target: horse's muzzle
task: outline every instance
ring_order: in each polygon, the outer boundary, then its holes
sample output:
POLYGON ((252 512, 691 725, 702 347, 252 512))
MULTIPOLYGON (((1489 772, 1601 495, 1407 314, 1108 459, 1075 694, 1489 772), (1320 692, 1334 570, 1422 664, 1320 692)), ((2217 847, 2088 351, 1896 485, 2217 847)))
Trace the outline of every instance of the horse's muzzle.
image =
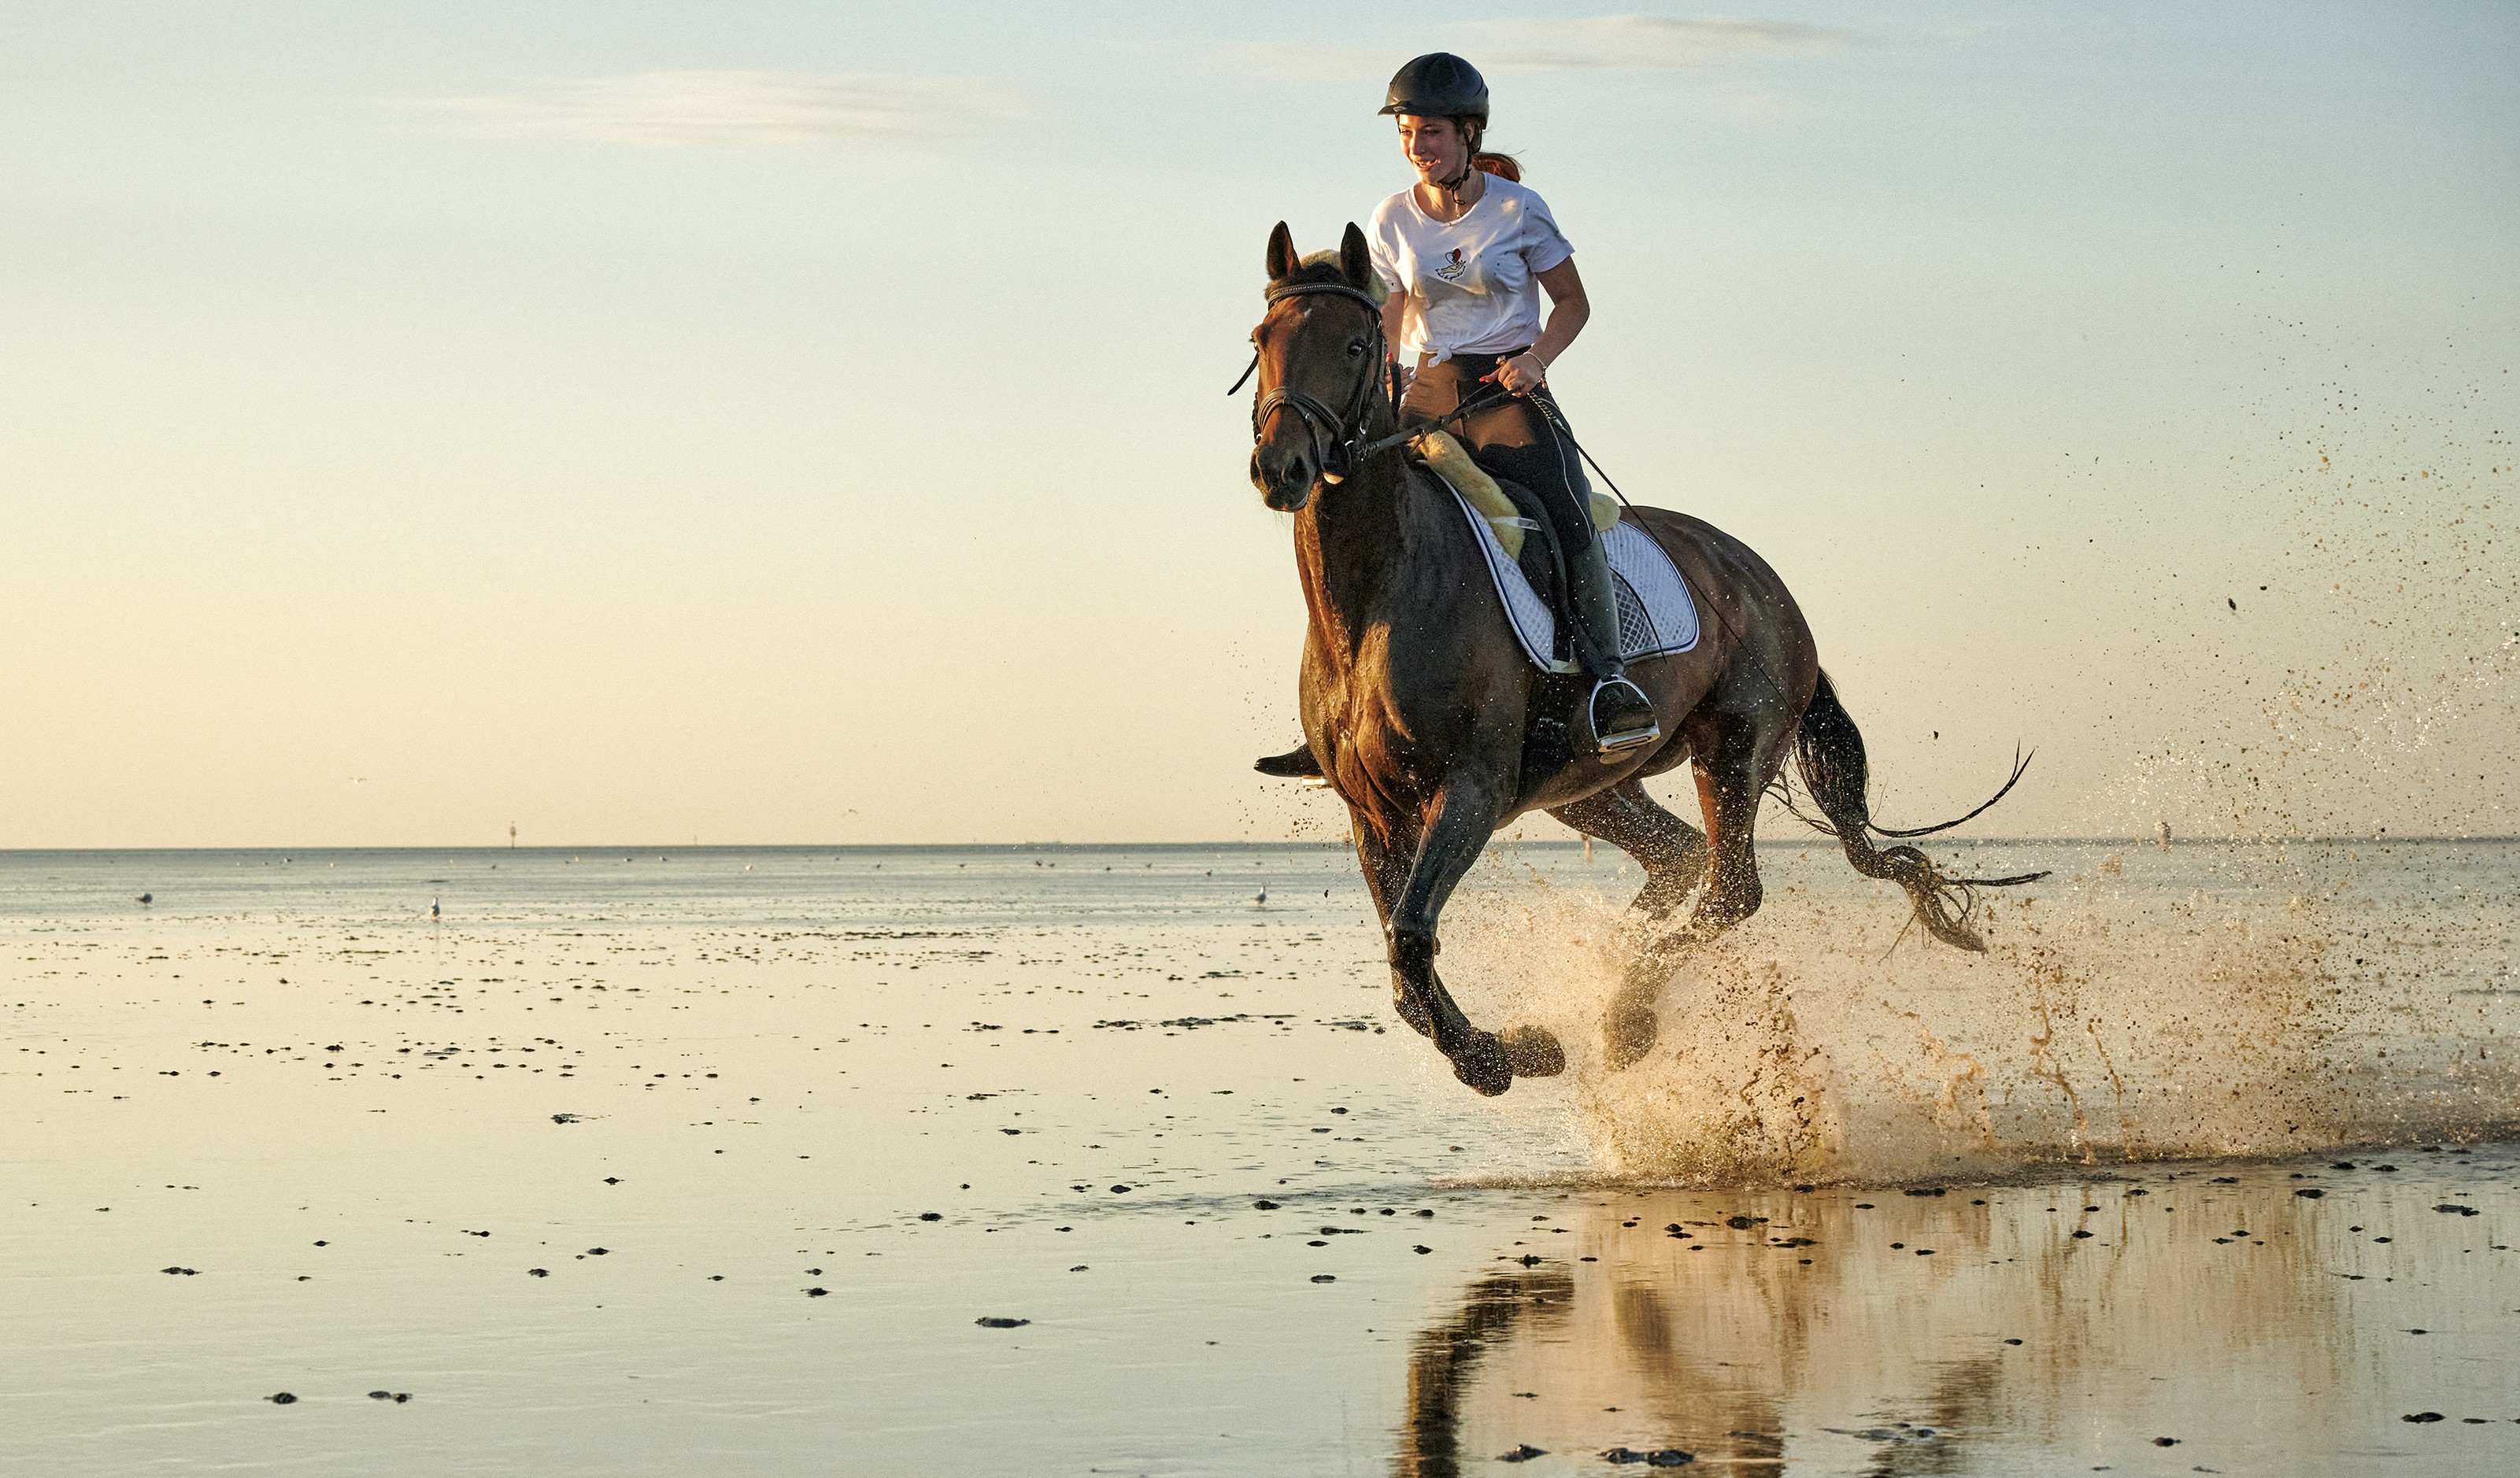
POLYGON ((1264 504, 1273 511, 1283 513, 1299 512, 1305 508, 1324 478, 1310 455, 1301 451, 1279 455, 1268 455, 1269 449, 1264 448, 1252 454, 1250 478, 1263 495, 1264 504))

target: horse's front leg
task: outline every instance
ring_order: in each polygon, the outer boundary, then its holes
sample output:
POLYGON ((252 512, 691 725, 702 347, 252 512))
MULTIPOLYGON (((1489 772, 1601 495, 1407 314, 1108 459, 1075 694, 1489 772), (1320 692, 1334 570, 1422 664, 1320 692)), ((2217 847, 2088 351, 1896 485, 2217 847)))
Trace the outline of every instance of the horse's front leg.
POLYGON ((1536 1042, 1523 1033, 1511 1044, 1473 1026, 1452 999, 1434 967, 1440 911, 1489 839, 1503 811, 1503 801, 1486 785, 1457 774, 1447 779, 1424 817, 1407 877, 1385 922, 1396 1006, 1402 1017, 1432 1037, 1463 1083, 1484 1096, 1501 1095, 1508 1089, 1519 1066, 1524 1075, 1543 1075, 1563 1065, 1553 1039, 1536 1042))
MULTIPOLYGON (((1394 908, 1408 882, 1409 861, 1392 842, 1402 841, 1414 855, 1417 839, 1396 834, 1388 841, 1363 811, 1351 808, 1352 832, 1362 873, 1388 943, 1390 939, 1394 908)), ((1420 1035, 1432 1038, 1436 1035, 1434 1020, 1418 998, 1407 990, 1395 963, 1393 980, 1394 1008, 1404 1022, 1420 1035)))

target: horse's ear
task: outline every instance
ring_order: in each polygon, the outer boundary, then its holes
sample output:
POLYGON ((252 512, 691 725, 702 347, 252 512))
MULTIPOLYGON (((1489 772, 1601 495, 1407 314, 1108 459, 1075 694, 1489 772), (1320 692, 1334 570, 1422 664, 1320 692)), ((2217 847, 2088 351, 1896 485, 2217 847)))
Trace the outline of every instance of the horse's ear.
POLYGON ((1282 221, 1275 228, 1268 241, 1266 264, 1270 279, 1274 282, 1282 280, 1291 274, 1297 266, 1297 257, 1287 225, 1282 221))
POLYGON ((1365 237, 1356 224, 1351 221, 1346 228, 1340 246, 1340 263, 1343 276, 1349 286, 1362 291, 1371 291, 1374 275, 1365 237))

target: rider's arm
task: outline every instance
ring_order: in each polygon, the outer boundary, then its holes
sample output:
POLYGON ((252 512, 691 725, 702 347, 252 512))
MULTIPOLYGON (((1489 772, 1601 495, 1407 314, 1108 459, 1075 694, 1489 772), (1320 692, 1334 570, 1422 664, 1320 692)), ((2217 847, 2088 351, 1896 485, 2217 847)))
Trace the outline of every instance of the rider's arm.
POLYGON ((1402 291, 1390 290, 1381 308, 1384 340, 1386 351, 1398 371, 1393 382, 1396 394, 1405 392, 1415 374, 1415 364, 1404 358, 1400 345, 1403 319, 1406 309, 1406 295, 1402 291))
POLYGON ((1537 341, 1528 353, 1509 362, 1501 377, 1508 389, 1518 391, 1540 381, 1547 370, 1579 335, 1591 316, 1589 300, 1572 257, 1535 275, 1551 301, 1551 310, 1537 341))

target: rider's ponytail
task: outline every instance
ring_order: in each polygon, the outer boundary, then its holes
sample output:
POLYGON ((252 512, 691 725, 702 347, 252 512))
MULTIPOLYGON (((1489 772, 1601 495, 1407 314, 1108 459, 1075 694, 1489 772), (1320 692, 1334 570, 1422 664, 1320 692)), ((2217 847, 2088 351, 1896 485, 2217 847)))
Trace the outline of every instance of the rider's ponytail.
POLYGON ((1518 183, 1522 180, 1522 170, 1518 160, 1510 155, 1487 152, 1482 149, 1486 125, 1483 118, 1464 116, 1454 119, 1456 128, 1463 134, 1471 151, 1471 167, 1518 183))

